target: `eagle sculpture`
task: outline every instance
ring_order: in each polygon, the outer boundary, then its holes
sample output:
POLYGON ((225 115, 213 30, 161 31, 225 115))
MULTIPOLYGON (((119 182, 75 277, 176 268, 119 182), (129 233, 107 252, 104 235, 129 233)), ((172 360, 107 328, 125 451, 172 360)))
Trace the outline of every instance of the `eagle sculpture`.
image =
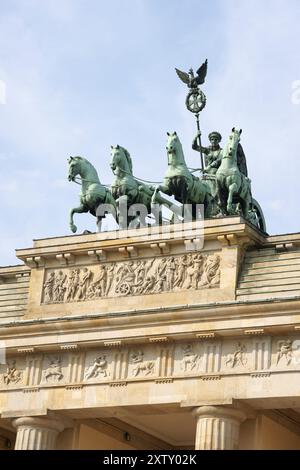
POLYGON ((206 60, 199 68, 196 72, 197 75, 195 77, 194 74, 193 69, 190 69, 188 73, 182 71, 176 68, 175 69, 178 76, 183 82, 187 84, 189 88, 197 88, 197 86, 202 84, 204 83, 207 72, 207 58, 206 60))

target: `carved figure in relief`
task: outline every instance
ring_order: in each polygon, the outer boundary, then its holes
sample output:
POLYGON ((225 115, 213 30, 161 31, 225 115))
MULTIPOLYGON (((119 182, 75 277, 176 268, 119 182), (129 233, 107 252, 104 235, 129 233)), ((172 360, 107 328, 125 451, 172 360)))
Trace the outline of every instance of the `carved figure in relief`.
POLYGON ((142 291, 143 294, 151 293, 152 289, 153 290, 156 283, 156 279, 152 274, 151 276, 147 276, 147 277, 143 286, 142 291))
POLYGON ((238 342, 237 347, 233 354, 228 354, 227 357, 226 361, 226 365, 232 368, 239 365, 244 366, 246 365, 247 361, 247 359, 245 355, 246 350, 246 346, 238 342))
POLYGON ((106 271, 107 283, 106 290, 105 294, 108 295, 110 291, 114 278, 115 269, 116 265, 115 264, 111 264, 111 265, 106 267, 106 271))
POLYGON ((54 282, 53 295, 53 300, 56 301, 63 301, 64 297, 65 289, 64 282, 65 284, 66 275, 60 270, 55 276, 54 282))
POLYGON ((182 288, 183 285, 186 277, 186 271, 188 264, 188 259, 187 255, 185 255, 175 260, 176 264, 176 276, 174 282, 174 287, 182 288))
POLYGON ((44 378, 48 383, 49 379, 53 381, 59 381, 63 378, 62 367, 61 359, 59 357, 49 358, 49 364, 47 368, 44 372, 44 378))
POLYGON ((187 287, 185 288, 189 289, 191 288, 193 284, 194 270, 194 259, 192 254, 189 254, 188 256, 186 274, 186 285, 183 287, 187 287))
POLYGON ((88 299, 98 298, 106 295, 107 279, 107 270, 105 266, 100 264, 98 273, 95 276, 93 281, 90 285, 87 290, 87 294, 86 295, 88 299))
POLYGON ((16 361, 14 360, 7 364, 7 371, 3 376, 3 380, 6 385, 8 385, 11 383, 15 384, 21 380, 21 375, 22 377, 21 371, 18 371, 16 367, 16 361))
POLYGON ((198 288, 198 284, 201 278, 203 271, 203 257, 201 254, 197 254, 194 256, 194 260, 193 267, 194 271, 192 277, 192 286, 195 290, 196 289, 198 288))
POLYGON ((134 376, 138 376, 140 372, 143 372, 145 376, 146 375, 152 374, 154 370, 154 361, 144 361, 144 353, 141 351, 136 351, 131 354, 131 361, 134 365, 132 372, 134 376))
POLYGON ((163 258, 159 260, 157 268, 157 275, 158 277, 164 274, 165 274, 167 265, 167 258, 163 258))
POLYGON ((143 260, 137 262, 137 272, 136 276, 137 286, 141 284, 145 278, 146 273, 146 269, 147 261, 143 260))
POLYGON ((137 264, 136 285, 134 286, 134 290, 135 294, 141 294, 144 292, 145 284, 149 270, 150 270, 154 262, 154 259, 147 261, 139 261, 137 264))
POLYGON ((168 259, 166 269, 167 284, 167 288, 170 292, 173 288, 174 286, 176 267, 176 265, 174 257, 172 257, 168 259))
POLYGON ((79 282, 79 286, 78 293, 77 295, 78 299, 84 299, 86 296, 89 281, 91 277, 91 272, 88 268, 84 268, 79 282))
POLYGON ((220 280, 220 256, 216 254, 208 256, 204 265, 203 273, 201 279, 199 286, 199 287, 203 287, 207 286, 210 287, 219 284, 220 280))
POLYGON ((72 299, 74 300, 76 296, 77 291, 79 287, 80 281, 80 269, 76 268, 78 269, 75 269, 75 274, 73 290, 72 295, 72 299))
POLYGON ((118 270, 117 273, 117 283, 115 288, 115 292, 118 294, 128 295, 131 291, 131 289, 136 283, 136 274, 135 272, 137 267, 133 261, 129 262, 121 265, 118 270))
POLYGON ((288 340, 283 340, 278 342, 278 349, 276 361, 276 365, 278 365, 280 361, 284 356, 286 364, 287 366, 291 363, 293 356, 292 342, 289 338, 288 340))
POLYGON ((45 302, 49 302, 53 301, 53 292, 55 281, 55 273, 53 272, 51 272, 48 278, 44 284, 44 288, 45 302))
POLYGON ((183 367, 184 372, 187 372, 188 370, 192 371, 197 365, 198 361, 200 358, 200 356, 194 352, 191 344, 188 344, 182 348, 183 350, 182 369, 183 367))
POLYGON ((89 369, 86 374, 85 379, 87 380, 93 377, 97 377, 99 376, 106 377, 108 376, 107 367, 108 367, 108 363, 105 355, 101 355, 101 356, 95 358, 93 364, 89 369))
POLYGON ((75 280, 76 270, 73 270, 69 271, 67 279, 66 292, 66 297, 65 297, 67 302, 73 299, 76 291, 75 290, 75 280))
POLYGON ((153 292, 155 293, 159 293, 163 292, 166 288, 165 289, 166 283, 166 275, 162 275, 161 277, 156 280, 156 284, 155 284, 153 292))

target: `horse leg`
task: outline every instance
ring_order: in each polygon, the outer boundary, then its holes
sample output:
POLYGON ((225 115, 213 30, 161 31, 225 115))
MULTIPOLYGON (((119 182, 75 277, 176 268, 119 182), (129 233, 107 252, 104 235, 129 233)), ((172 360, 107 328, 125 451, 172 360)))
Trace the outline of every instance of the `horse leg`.
POLYGON ((168 186, 158 185, 155 188, 151 198, 151 213, 154 215, 155 219, 155 224, 157 225, 161 225, 162 223, 162 214, 161 209, 157 206, 162 204, 162 200, 160 195, 159 192, 161 191, 167 194, 168 194, 168 186))
POLYGON ((168 195, 171 195, 169 188, 169 186, 167 185, 161 184, 163 185, 156 185, 152 196, 151 203, 154 204, 157 202, 159 202, 159 197, 158 193, 161 192, 162 192, 168 195))
POLYGON ((73 216, 74 218, 74 213, 81 213, 88 212, 88 208, 86 206, 82 205, 76 208, 72 208, 70 211, 70 213, 69 224, 72 232, 75 233, 77 230, 77 228, 75 224, 74 223, 73 216))
POLYGON ((101 232, 102 222, 103 217, 101 217, 97 216, 96 220, 97 230, 99 232, 101 232))
POLYGON ((250 192, 248 190, 248 192, 245 197, 245 199, 242 199, 241 202, 243 216, 245 220, 249 220, 249 213, 251 205, 252 199, 250 192))
POLYGON ((146 227, 147 225, 146 220, 147 214, 142 211, 140 214, 139 219, 140 223, 140 227, 146 227))
POLYGON ((123 228, 123 230, 128 228, 128 197, 125 195, 118 197, 118 219, 119 227, 122 231, 123 228))
POLYGON ((183 204, 183 208, 184 222, 191 222, 194 218, 194 205, 185 203, 183 204))
POLYGON ((229 187, 229 192, 227 202, 227 211, 229 215, 232 214, 233 206, 232 208, 233 195, 238 192, 238 187, 236 183, 232 183, 229 187))
POLYGON ((226 215, 226 207, 227 199, 222 185, 220 181, 217 178, 217 195, 218 205, 220 209, 220 214, 221 216, 226 215))

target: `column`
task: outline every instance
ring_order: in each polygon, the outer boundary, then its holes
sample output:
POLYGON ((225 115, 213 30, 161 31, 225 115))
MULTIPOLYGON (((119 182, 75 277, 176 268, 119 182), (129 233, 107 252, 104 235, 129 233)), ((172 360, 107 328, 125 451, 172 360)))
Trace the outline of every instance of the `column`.
POLYGON ((56 439, 58 435, 64 428, 64 424, 58 420, 47 418, 25 417, 21 417, 13 420, 13 424, 17 431, 15 450, 50 450, 55 448, 56 439))
POLYGON ((240 423, 246 419, 246 415, 243 411, 227 407, 219 406, 202 406, 192 410, 197 419, 197 423, 195 445, 195 450, 233 450, 238 449, 239 441, 239 431, 240 423))

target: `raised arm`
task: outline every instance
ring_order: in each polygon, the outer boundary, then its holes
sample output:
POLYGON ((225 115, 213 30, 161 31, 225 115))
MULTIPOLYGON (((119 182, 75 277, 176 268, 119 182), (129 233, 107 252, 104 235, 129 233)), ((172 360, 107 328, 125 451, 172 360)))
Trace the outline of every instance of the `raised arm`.
MULTIPOLYGON (((192 145, 192 149, 198 151, 198 152, 200 151, 199 140, 199 136, 201 136, 201 132, 197 132, 197 133, 194 139, 193 140, 192 145)), ((201 147, 202 153, 203 153, 207 155, 209 151, 210 150, 206 147, 201 146, 203 147, 201 147)))

